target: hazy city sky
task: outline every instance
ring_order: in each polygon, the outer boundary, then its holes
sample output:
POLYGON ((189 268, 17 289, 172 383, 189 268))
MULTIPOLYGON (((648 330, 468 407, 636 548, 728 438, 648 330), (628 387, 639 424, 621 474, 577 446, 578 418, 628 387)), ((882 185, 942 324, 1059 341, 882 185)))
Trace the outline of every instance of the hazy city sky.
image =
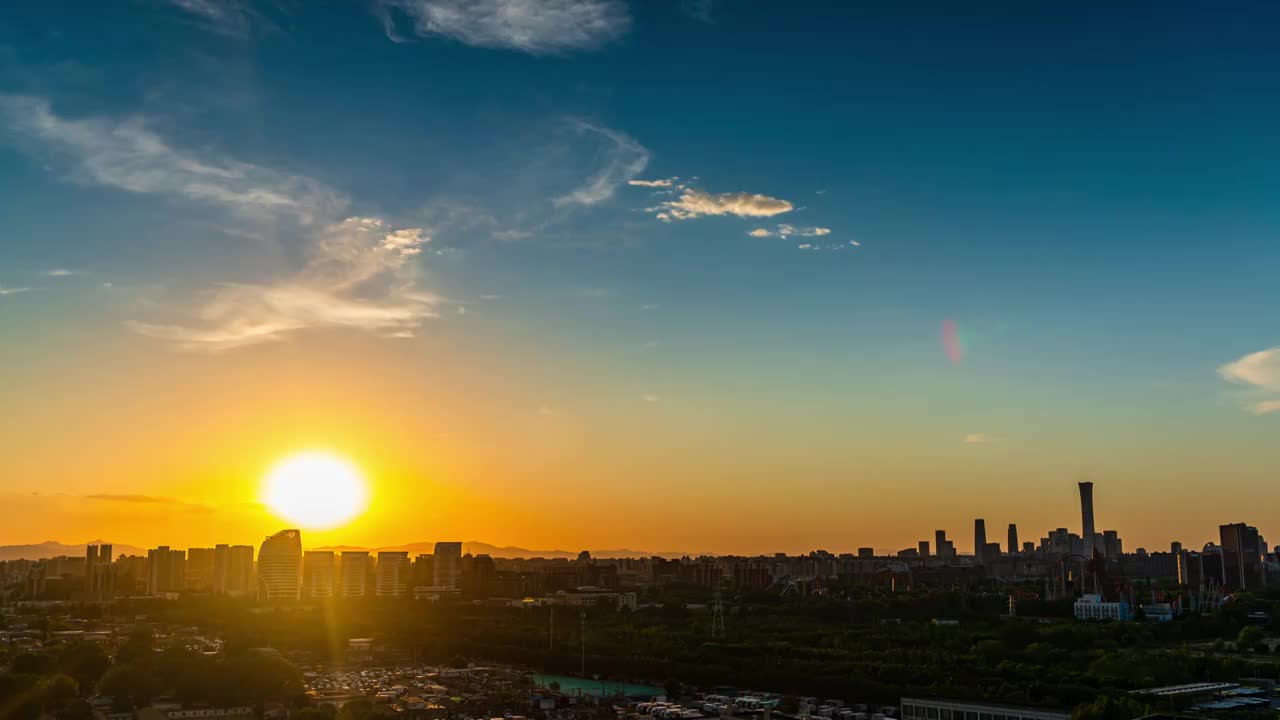
POLYGON ((7 4, 0 16, 0 543, 103 539, 136 545, 253 542, 286 524, 260 505, 262 477, 277 460, 313 448, 349 459, 369 479, 370 509, 351 525, 305 535, 309 544, 469 540, 534 547, 762 552, 905 547, 945 527, 967 553, 976 516, 998 540, 1012 521, 1030 541, 1059 525, 1080 532, 1076 480, 1095 480, 1098 528, 1118 529, 1128 548, 1209 541, 1220 522, 1246 521, 1280 538, 1274 488, 1280 466, 1280 43, 1280 5, 1239 3, 1231 12, 1201 3, 773 3, 720 0, 379 0, 330 3, 140 0, 7 4))

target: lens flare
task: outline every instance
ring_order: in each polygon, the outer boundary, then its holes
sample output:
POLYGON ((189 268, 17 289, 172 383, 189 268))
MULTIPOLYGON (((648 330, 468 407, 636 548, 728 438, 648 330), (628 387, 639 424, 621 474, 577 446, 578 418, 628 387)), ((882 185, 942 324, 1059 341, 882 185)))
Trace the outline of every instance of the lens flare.
POLYGON ((952 364, 958 366, 963 362, 966 351, 966 345, 965 340, 954 320, 948 318, 943 321, 941 329, 941 342, 944 352, 952 364))

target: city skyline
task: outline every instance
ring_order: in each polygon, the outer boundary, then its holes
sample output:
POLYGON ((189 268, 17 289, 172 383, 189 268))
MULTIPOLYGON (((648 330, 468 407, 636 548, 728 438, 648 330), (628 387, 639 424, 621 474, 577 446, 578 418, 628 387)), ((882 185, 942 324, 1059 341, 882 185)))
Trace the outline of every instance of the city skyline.
POLYGON ((1128 547, 1210 542, 1225 521, 1280 529, 1280 509, 1268 502, 1280 463, 1280 285, 1275 283, 1280 104, 1270 90, 1280 52, 1271 35, 1280 11, 1264 4, 1216 15, 1205 34, 1203 5, 1179 2, 1120 7, 799 4, 782 11, 755 3, 614 0, 316 3, 155 1, 125 4, 25 3, 0 10, 0 519, 0 545, 98 539, 147 547, 251 543, 309 517, 308 542, 374 547, 458 537, 534 549, 614 548, 742 554, 913 547, 939 529, 967 548, 976 518, 986 519, 986 540, 1005 546, 1010 523, 1025 541, 1062 526, 1081 534, 1077 482, 1097 482, 1097 531, 1117 529, 1128 547), (308 464, 281 495, 265 492, 275 468, 311 453, 328 453, 331 485, 312 493, 308 464))

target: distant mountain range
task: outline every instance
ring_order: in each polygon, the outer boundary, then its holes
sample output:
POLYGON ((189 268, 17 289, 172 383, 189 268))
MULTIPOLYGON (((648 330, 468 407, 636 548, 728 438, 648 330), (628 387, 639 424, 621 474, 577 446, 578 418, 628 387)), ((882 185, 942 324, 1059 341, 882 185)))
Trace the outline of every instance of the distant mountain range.
MULTIPOLYGON (((61 556, 74 556, 83 557, 89 544, 99 545, 105 542, 98 540, 80 544, 66 544, 54 541, 22 545, 0 545, 0 561, 20 559, 43 559, 61 556)), ((496 558, 558 558, 575 559, 580 551, 554 550, 540 550, 509 546, 501 547, 478 541, 463 542, 463 552, 475 555, 486 554, 496 558)), ((341 552, 346 551, 407 551, 412 555, 433 553, 435 542, 416 542, 401 545, 377 547, 373 548, 341 545, 310 548, 315 550, 341 552)), ((658 556, 668 558, 676 558, 697 553, 653 552, 644 550, 617 549, 613 550, 589 550, 593 557, 602 559, 658 556)), ((125 544, 114 543, 112 556, 127 555, 147 555, 145 549, 125 544)))
MULTIPOLYGON (((575 559, 580 551, 556 550, 542 550, 508 546, 501 547, 478 541, 463 542, 463 552, 475 555, 486 554, 496 558, 520 558, 575 559)), ((311 548, 315 550, 340 552, 345 551, 408 551, 410 555, 423 554, 430 554, 434 552, 434 542, 415 542, 401 545, 377 547, 373 548, 354 546, 328 546, 311 548)), ((592 557, 604 559, 649 557, 656 556, 670 558, 676 558, 694 553, 666 552, 655 552, 644 550, 621 549, 599 550, 589 550, 592 557)))
MULTIPOLYGON (((60 556, 79 557, 84 557, 87 545, 101 545, 107 541, 95 540, 80 544, 66 544, 55 541, 46 541, 38 544, 16 545, 0 545, 0 561, 4 561, 20 559, 43 559, 60 556)), ((146 555, 146 550, 133 546, 121 544, 113 544, 112 555, 117 558, 120 554, 133 555, 146 555)))

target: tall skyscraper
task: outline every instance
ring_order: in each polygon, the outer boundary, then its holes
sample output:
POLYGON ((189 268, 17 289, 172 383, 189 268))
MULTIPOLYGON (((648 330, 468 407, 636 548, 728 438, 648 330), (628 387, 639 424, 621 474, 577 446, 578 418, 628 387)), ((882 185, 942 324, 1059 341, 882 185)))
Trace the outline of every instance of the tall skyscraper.
POLYGON ((233 596, 242 596, 248 594, 253 587, 253 547, 248 545, 236 545, 218 544, 214 549, 213 591, 218 594, 233 596))
POLYGON ((266 538, 259 549, 258 560, 258 599, 263 600, 296 600, 300 598, 302 549, 299 530, 294 529, 286 529, 266 538))
POLYGON ((930 544, 928 540, 918 542, 918 553, 921 558, 926 558, 930 557, 930 544))
POLYGON ((216 550, 212 548, 189 548, 187 552, 185 575, 185 587, 189 590, 201 592, 208 592, 213 590, 215 575, 215 560, 216 550))
POLYGON ((326 598, 333 597, 336 579, 335 554, 331 551, 306 551, 303 557, 303 596, 311 598, 326 598))
POLYGON ((1256 527, 1250 526, 1244 523, 1234 523, 1220 526, 1222 582, 1225 588, 1230 591, 1247 590, 1259 590, 1265 586, 1265 571, 1262 563, 1261 538, 1256 527))
POLYGON ((147 593, 151 595, 181 591, 185 585, 185 552, 180 550, 172 550, 166 545, 148 551, 147 568, 148 574, 147 593))
POLYGON ((462 542, 436 542, 434 550, 434 585, 439 588, 458 589, 461 569, 462 542))
POLYGON ((1093 483, 1089 481, 1078 482, 1081 505, 1082 519, 1082 537, 1084 541, 1085 556, 1092 557, 1096 548, 1093 497, 1093 483))
POLYGON ((1011 523, 1008 525, 1007 548, 1007 552, 1011 555, 1017 554, 1019 551, 1019 547, 1017 527, 1015 523, 1011 523))
POLYGON ((987 544, 985 526, 985 519, 975 519, 974 524, 974 552, 975 560, 980 564, 984 563, 983 553, 987 544))
POLYGON ((412 566, 406 551, 397 552, 379 552, 377 560, 375 594, 379 597, 403 597, 409 594, 412 570, 412 566))
POLYGON ((340 595, 344 598, 357 598, 364 597, 367 593, 367 588, 370 571, 369 555, 367 551, 345 551, 341 554, 340 577, 340 595))
POLYGON ((112 563, 112 545, 108 544, 90 545, 86 547, 86 569, 85 590, 87 598, 91 600, 104 600, 109 599, 114 595, 115 585, 115 575, 112 563))

